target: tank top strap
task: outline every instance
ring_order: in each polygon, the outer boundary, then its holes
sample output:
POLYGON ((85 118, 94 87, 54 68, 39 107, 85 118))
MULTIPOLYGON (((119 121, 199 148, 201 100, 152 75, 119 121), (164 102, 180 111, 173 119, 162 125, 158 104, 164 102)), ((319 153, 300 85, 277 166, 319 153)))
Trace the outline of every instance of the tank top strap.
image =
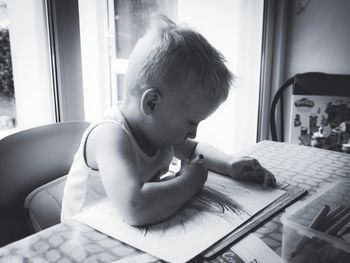
POLYGON ((148 162, 153 162, 158 158, 159 158, 160 151, 158 149, 156 152, 153 156, 150 156, 145 153, 141 148, 137 142, 131 130, 125 117, 118 107, 118 105, 114 105, 109 109, 105 115, 105 119, 104 120, 112 119, 120 123, 122 127, 128 135, 130 139, 133 149, 135 154, 139 155, 143 159, 148 162))

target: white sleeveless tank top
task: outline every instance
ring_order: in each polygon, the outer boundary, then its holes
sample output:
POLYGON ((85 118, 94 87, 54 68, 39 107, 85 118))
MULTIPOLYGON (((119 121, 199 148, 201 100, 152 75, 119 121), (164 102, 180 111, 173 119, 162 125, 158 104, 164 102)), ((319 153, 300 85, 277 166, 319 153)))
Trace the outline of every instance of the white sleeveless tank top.
POLYGON ((90 125, 83 135, 79 148, 76 153, 66 181, 63 195, 61 215, 61 221, 74 216, 79 213, 85 208, 104 198, 108 198, 106 193, 98 171, 91 168, 87 165, 85 149, 87 139, 91 131, 96 127, 105 123, 113 123, 123 128, 128 135, 130 139, 135 157, 137 167, 144 173, 151 174, 152 176, 165 174, 168 171, 169 165, 174 155, 173 148, 158 150, 154 156, 149 156, 145 153, 142 150, 137 143, 124 117, 117 106, 113 106, 107 113, 102 121, 97 122, 90 125))

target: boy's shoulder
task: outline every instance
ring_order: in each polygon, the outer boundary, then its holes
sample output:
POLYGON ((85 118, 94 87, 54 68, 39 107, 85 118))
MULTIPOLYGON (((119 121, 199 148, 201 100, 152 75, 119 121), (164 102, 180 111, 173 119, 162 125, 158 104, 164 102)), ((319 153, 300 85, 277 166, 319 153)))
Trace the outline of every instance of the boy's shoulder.
POLYGON ((127 131, 121 123, 113 121, 103 121, 94 127, 91 131, 89 135, 86 143, 92 145, 94 149, 101 148, 106 149, 110 148, 114 148, 123 149, 131 147, 130 138, 127 131))
POLYGON ((95 124, 90 131, 86 139, 85 146, 85 155, 87 162, 90 167, 98 168, 97 160, 100 158, 107 159, 114 158, 118 158, 127 159, 132 158, 132 146, 128 135, 121 125, 116 122, 100 122, 102 123, 95 124))

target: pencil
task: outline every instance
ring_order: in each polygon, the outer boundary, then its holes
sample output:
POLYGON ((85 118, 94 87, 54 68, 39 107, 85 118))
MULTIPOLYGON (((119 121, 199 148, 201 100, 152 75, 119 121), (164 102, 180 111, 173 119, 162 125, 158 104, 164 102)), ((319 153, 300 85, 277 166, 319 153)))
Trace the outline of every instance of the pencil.
POLYGON ((340 205, 338 206, 326 216, 325 220, 327 221, 331 220, 334 216, 344 209, 344 206, 342 205, 340 205))
POLYGON ((332 226, 326 231, 326 233, 332 235, 336 235, 339 230, 347 224, 350 220, 350 211, 343 216, 344 217, 339 218, 339 220, 332 226))
POLYGON ((190 162, 190 164, 197 164, 202 163, 204 159, 204 155, 200 154, 199 154, 193 158, 190 162))
POLYGON ((331 227, 336 223, 345 215, 349 212, 350 212, 350 207, 345 207, 345 208, 341 210, 337 213, 335 214, 331 217, 329 217, 327 221, 324 225, 324 228, 327 229, 331 227))
POLYGON ((315 229, 319 229, 324 221, 325 218, 327 214, 330 210, 330 207, 326 205, 324 205, 316 216, 310 224, 309 227, 315 229))
MULTIPOLYGON (((318 229, 323 222, 324 219, 330 209, 330 207, 326 205, 323 205, 319 212, 317 214, 308 226, 313 229, 318 229)), ((309 238, 303 237, 302 237, 299 242, 296 246, 295 251, 291 254, 295 255, 293 256, 297 255, 306 244, 309 240, 309 238)))
POLYGON ((344 235, 350 232, 350 222, 347 223, 347 224, 338 231, 337 236, 339 236, 339 237, 344 235))

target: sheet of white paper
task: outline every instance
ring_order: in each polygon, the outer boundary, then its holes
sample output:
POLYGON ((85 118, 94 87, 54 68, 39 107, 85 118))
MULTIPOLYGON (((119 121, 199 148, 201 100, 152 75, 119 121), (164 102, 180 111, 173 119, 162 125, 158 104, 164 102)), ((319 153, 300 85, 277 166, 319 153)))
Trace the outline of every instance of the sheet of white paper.
POLYGON ((114 261, 111 263, 148 263, 160 261, 156 258, 148 254, 147 254, 140 252, 142 254, 133 255, 125 257, 125 258, 114 261))
MULTIPOLYGON (((263 263, 267 262, 272 263, 282 263, 283 261, 281 257, 277 255, 274 251, 259 238, 254 234, 250 234, 242 239, 237 243, 220 256, 216 258, 209 261, 203 259, 203 262, 219 263, 226 262, 234 262, 257 263, 263 263)), ((148 254, 141 252, 137 253, 112 262, 115 263, 146 263, 159 262, 158 258, 156 258, 148 254)))
MULTIPOLYGON (((121 218, 108 200, 104 200, 78 214, 75 218, 83 223, 88 225, 110 236, 161 259, 171 262, 186 262, 200 253, 209 247, 221 238, 229 233, 251 216, 256 213, 281 196, 284 192, 283 190, 267 188, 254 184, 238 182, 223 176, 210 172, 207 182, 205 186, 218 191, 229 197, 237 203, 240 207, 240 213, 238 214, 230 210, 224 210, 223 213, 215 213, 201 209, 184 208, 168 220, 162 223, 151 226, 146 229, 142 228, 133 227, 129 225, 121 218)), ((220 197, 214 197, 212 201, 215 203, 220 197)), ((221 204, 217 204, 217 207, 222 208, 221 204)), ((190 203, 195 203, 195 200, 190 203)))
POLYGON ((279 256, 259 238, 255 234, 250 234, 241 240, 236 244, 229 249, 239 256, 245 262, 249 262, 262 263, 266 262, 273 263, 282 263, 283 261, 281 257, 279 256))

